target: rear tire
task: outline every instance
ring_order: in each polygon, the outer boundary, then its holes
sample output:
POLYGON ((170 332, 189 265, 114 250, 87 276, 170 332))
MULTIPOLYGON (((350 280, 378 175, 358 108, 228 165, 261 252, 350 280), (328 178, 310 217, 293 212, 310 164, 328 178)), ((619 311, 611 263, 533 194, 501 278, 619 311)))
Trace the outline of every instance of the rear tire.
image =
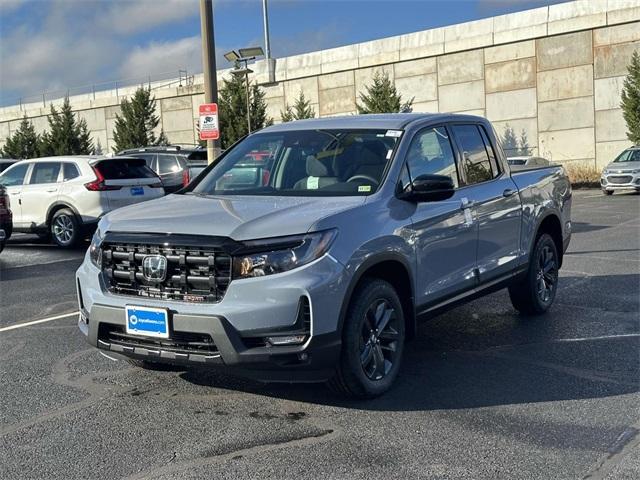
POLYGON ((51 220, 50 230, 53 241, 59 246, 63 248, 71 248, 78 244, 82 236, 80 223, 72 210, 65 208, 55 212, 51 220))
POLYGON ((549 234, 543 233, 538 237, 529 262, 529 267, 523 280, 509 287, 509 293, 512 304, 520 313, 530 315, 539 315, 545 313, 553 303, 557 291, 559 263, 557 249, 555 243, 549 234))
POLYGON ((341 355, 333 378, 328 383, 330 388, 344 397, 365 399, 377 397, 390 389, 398 374, 402 357, 405 339, 405 322, 401 302, 395 290, 388 282, 378 279, 366 279, 356 290, 351 300, 343 326, 341 355))
POLYGON ((602 189, 602 193, 605 195, 609 196, 613 194, 614 192, 611 190, 602 189))

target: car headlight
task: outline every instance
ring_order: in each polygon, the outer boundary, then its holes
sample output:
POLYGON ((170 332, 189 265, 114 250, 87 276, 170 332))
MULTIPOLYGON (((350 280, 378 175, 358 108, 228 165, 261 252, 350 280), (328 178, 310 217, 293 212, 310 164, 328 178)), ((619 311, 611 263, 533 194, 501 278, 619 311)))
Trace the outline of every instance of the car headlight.
POLYGON ((101 245, 104 238, 100 229, 98 228, 93 235, 89 249, 89 257, 92 264, 101 269, 102 259, 102 252, 101 245))
POLYGON ((233 278, 236 279, 256 277, 285 272, 299 267, 318 259, 328 251, 337 234, 337 229, 293 236, 247 242, 243 242, 247 252, 233 257, 233 278))
POLYGON ((602 173, 604 175, 608 175, 610 173, 608 169, 604 169, 602 173))

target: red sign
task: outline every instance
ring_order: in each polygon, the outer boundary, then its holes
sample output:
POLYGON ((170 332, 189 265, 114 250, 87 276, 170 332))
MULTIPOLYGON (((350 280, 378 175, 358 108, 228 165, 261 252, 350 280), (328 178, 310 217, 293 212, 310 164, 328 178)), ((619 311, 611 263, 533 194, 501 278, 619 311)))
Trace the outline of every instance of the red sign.
POLYGON ((199 138, 202 140, 215 140, 219 138, 218 106, 215 102, 210 104, 203 104, 199 106, 199 138))

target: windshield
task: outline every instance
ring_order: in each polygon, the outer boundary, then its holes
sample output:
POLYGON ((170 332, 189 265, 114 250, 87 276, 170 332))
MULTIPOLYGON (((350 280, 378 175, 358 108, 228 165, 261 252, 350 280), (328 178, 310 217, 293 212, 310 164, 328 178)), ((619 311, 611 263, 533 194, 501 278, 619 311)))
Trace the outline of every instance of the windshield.
POLYGON ((301 130, 272 133, 260 133, 249 136, 225 155, 219 163, 193 187, 193 193, 207 195, 279 195, 304 196, 370 195, 379 188, 399 138, 401 132, 382 130, 301 130))
POLYGON ((625 151, 621 154, 614 161, 615 163, 622 162, 640 162, 640 149, 630 149, 625 151))

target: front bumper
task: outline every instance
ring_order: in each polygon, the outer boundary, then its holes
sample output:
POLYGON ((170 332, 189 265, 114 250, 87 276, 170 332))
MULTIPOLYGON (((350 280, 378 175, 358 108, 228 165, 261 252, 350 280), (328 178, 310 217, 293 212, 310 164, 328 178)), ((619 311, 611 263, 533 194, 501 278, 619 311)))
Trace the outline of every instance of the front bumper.
POLYGON ((345 268, 331 257, 326 255, 313 263, 286 273, 259 278, 232 281, 222 301, 214 304, 200 304, 116 295, 107 292, 99 270, 86 259, 77 272, 78 299, 81 311, 79 326, 89 343, 111 356, 127 357, 162 363, 218 368, 260 380, 290 382, 314 382, 326 380, 331 376, 340 352, 339 313, 348 282, 345 268), (144 337, 124 339, 133 341, 112 341, 125 330, 125 305, 168 308, 171 335, 167 343, 144 337), (272 346, 259 340, 272 335, 282 335, 296 329, 301 299, 309 302, 310 318, 309 338, 301 346, 272 346), (206 350, 174 347, 172 338, 184 338, 190 335, 211 338, 215 346, 206 350))
POLYGON ((640 191, 640 173, 624 172, 619 173, 613 173, 603 174, 600 180, 602 190, 614 191, 617 190, 640 191))

